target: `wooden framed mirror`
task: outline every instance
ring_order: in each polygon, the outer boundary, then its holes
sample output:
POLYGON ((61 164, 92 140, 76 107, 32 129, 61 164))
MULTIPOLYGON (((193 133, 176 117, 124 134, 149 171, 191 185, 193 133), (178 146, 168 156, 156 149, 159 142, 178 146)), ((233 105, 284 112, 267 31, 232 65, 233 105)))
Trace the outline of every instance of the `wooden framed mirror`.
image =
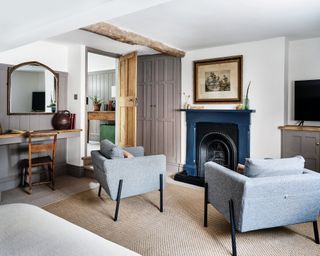
POLYGON ((7 103, 7 107, 8 115, 37 115, 52 114, 58 111, 58 107, 59 75, 49 67, 41 63, 34 61, 19 64, 8 68, 8 80, 7 103))

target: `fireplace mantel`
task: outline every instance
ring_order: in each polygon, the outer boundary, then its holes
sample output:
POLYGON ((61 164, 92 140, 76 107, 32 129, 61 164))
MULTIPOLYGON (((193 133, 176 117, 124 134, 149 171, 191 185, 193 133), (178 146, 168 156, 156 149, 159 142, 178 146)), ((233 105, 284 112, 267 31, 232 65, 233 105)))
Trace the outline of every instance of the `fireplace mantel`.
POLYGON ((187 142, 186 163, 184 169, 187 175, 192 176, 197 176, 196 144, 197 124, 203 122, 207 123, 228 124, 236 124, 238 127, 238 154, 237 158, 239 163, 244 163, 246 157, 250 157, 250 135, 251 113, 255 113, 255 110, 233 110, 221 109, 217 110, 201 109, 181 109, 180 111, 186 112, 187 132, 187 142))

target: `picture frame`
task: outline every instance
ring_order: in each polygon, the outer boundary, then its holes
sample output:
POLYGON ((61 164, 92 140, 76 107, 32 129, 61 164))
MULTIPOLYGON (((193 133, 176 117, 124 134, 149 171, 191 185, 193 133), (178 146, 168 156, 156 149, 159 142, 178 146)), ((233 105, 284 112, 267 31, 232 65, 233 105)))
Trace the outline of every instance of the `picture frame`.
POLYGON ((242 54, 237 56, 232 56, 219 58, 200 60, 194 61, 194 104, 215 104, 219 103, 230 104, 238 104, 242 102, 242 68, 243 58, 242 54))

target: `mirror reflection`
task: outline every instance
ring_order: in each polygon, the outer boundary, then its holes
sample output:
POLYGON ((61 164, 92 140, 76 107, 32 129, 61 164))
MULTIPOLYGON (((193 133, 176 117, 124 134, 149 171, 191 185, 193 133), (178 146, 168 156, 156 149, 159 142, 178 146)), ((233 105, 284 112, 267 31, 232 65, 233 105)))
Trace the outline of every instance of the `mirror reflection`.
POLYGON ((14 67, 9 71, 9 96, 10 94, 9 103, 9 110, 10 114, 17 114, 30 113, 34 114, 41 113, 55 113, 57 109, 57 74, 49 68, 42 64, 37 62, 28 62, 30 63, 21 64, 14 67))

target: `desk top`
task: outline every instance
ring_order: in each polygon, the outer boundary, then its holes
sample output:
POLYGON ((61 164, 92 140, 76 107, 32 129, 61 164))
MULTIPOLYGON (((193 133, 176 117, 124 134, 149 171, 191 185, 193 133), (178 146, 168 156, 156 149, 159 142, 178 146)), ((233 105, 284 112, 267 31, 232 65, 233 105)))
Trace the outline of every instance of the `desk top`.
MULTIPOLYGON (((18 143, 22 143, 26 142, 26 138, 25 133, 8 133, 6 134, 0 134, 0 145, 13 144, 18 143)), ((71 129, 67 130, 43 130, 33 131, 36 132, 55 132, 58 134, 58 138, 62 139, 66 138, 77 137, 79 136, 82 129, 71 129)))

